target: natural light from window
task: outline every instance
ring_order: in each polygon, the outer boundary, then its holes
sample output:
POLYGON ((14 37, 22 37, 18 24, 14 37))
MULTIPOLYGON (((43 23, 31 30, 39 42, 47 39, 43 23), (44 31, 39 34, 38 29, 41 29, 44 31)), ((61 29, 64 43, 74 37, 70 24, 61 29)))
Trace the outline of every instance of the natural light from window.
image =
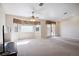
POLYGON ((33 26, 29 25, 21 25, 21 32, 33 32, 33 26))

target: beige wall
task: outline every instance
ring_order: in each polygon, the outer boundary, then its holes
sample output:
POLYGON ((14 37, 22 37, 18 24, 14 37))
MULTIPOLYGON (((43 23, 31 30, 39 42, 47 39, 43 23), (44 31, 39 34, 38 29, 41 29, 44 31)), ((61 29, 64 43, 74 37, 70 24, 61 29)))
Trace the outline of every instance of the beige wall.
POLYGON ((10 41, 11 37, 11 33, 5 33, 5 39, 6 43, 8 41, 10 41))
POLYGON ((60 26, 61 33, 61 37, 71 38, 75 39, 79 39, 79 17, 77 16, 73 17, 70 17, 72 18, 66 19, 66 20, 61 22, 61 28, 60 26))
POLYGON ((58 21, 56 22, 55 31, 55 36, 59 37, 60 35, 60 22, 58 21))
POLYGON ((24 32, 26 33, 22 32, 14 32, 14 29, 13 18, 25 20, 27 20, 27 18, 18 16, 11 15, 7 15, 6 13, 6 21, 7 27, 10 27, 12 31, 11 33, 8 33, 6 35, 6 39, 11 38, 8 40, 13 41, 15 41, 19 39, 32 39, 36 38, 40 39, 41 35, 41 33, 39 32, 24 32), (8 37, 7 36, 9 34, 10 34, 8 37))
POLYGON ((47 21, 43 20, 39 23, 41 23, 41 38, 46 39, 47 35, 47 27, 46 22, 47 21))
POLYGON ((11 39, 12 37, 11 41, 15 41, 25 39, 35 39, 35 36, 33 32, 15 32, 11 33, 11 39))
POLYGON ((0 43, 2 43, 2 25, 5 25, 5 15, 2 7, 0 3, 0 43))
MULTIPOLYGON (((28 38, 26 39, 33 38, 39 39, 42 38, 47 38, 47 29, 46 20, 41 20, 40 22, 41 26, 41 30, 38 32, 25 32, 27 33, 15 32, 12 30, 14 29, 13 26, 14 28, 13 22, 13 18, 22 19, 23 20, 27 20, 27 18, 18 16, 10 15, 6 15, 6 22, 7 26, 13 28, 11 29, 12 31, 8 37, 8 38, 5 39, 11 38, 11 41, 15 41, 19 39, 21 39, 28 38)), ((55 32, 56 36, 60 36, 60 22, 56 22, 56 27, 55 32)))

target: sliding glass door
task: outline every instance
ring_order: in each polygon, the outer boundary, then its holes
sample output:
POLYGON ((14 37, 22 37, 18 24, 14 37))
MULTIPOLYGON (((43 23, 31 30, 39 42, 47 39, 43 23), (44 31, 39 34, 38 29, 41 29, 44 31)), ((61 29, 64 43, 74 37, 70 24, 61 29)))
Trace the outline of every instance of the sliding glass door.
POLYGON ((50 37, 55 36, 55 24, 47 24, 47 36, 50 37))

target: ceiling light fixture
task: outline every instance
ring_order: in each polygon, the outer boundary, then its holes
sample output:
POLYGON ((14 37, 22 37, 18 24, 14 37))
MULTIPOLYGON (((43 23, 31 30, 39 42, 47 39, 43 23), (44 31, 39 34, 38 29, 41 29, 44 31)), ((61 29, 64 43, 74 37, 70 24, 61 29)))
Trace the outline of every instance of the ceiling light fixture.
POLYGON ((39 6, 43 6, 44 3, 40 3, 39 6))
POLYGON ((64 15, 69 14, 66 12, 64 12, 64 15))
MULTIPOLYGON (((31 21, 35 22, 36 20, 36 18, 39 18, 34 16, 35 12, 35 8, 33 7, 32 15, 32 19, 29 21, 31 21)), ((44 3, 41 3, 37 6, 43 6, 44 3)))
POLYGON ((34 21, 32 22, 36 21, 35 18, 34 13, 34 9, 32 12, 32 19, 29 21, 34 21))

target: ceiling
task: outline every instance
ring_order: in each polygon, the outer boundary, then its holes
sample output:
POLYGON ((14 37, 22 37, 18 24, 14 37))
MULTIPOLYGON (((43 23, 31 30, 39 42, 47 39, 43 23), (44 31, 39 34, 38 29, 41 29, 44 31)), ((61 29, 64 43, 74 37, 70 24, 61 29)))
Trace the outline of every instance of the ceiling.
POLYGON ((2 3, 3 8, 6 14, 17 15, 18 16, 31 17, 32 16, 33 6, 35 11, 35 16, 39 17, 39 19, 43 19, 56 20, 64 19, 72 16, 78 16, 79 14, 79 4, 77 3, 44 3, 44 5, 43 6, 39 6, 39 3, 2 3))

